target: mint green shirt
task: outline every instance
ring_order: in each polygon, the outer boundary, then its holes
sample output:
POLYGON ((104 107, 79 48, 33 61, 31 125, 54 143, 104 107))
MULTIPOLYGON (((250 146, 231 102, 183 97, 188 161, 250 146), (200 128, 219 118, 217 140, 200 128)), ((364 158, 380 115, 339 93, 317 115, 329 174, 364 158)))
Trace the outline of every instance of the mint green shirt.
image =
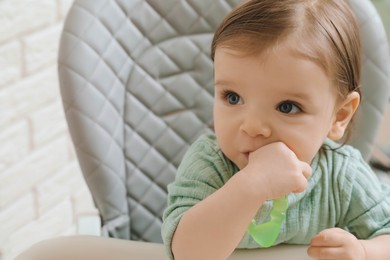
MULTIPOLYGON (((311 163, 313 172, 308 181, 308 188, 300 194, 288 194, 288 209, 286 215, 286 220, 281 227, 281 231, 275 245, 280 243, 295 244, 309 244, 311 238, 322 230, 333 227, 340 227, 348 230, 360 239, 368 239, 383 234, 390 234, 390 186, 381 182, 362 158, 360 152, 347 144, 338 149, 340 145, 327 139, 324 144, 311 163)), ((229 159, 224 156, 217 143, 215 135, 203 135, 188 150, 180 165, 174 182, 168 185, 168 205, 163 216, 162 236, 168 253, 172 258, 170 247, 174 232, 183 214, 190 208, 223 186, 239 169, 229 159)), ((272 207, 272 201, 266 201, 256 214, 256 223, 262 223, 267 221, 272 207)), ((246 233, 237 248, 256 248, 260 246, 246 233)))

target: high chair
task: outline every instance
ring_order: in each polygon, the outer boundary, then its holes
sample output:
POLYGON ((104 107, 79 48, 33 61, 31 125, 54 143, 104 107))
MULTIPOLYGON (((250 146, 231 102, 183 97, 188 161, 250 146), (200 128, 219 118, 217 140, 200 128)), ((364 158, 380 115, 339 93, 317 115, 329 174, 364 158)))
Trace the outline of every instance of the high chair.
MULTIPOLYGON (((70 132, 83 174, 101 218, 102 235, 127 240, 137 240, 162 243, 160 232, 162 214, 167 202, 167 184, 173 181, 176 169, 188 147, 200 134, 212 131, 213 75, 213 63, 210 58, 210 45, 214 31, 225 15, 241 1, 231 0, 75 0, 67 16, 60 43, 59 60, 59 76, 62 99, 70 132)), ((363 59, 362 85, 363 99, 356 118, 350 143, 361 151, 368 161, 389 97, 390 58, 386 35, 380 18, 370 0, 350 0, 360 24, 364 54, 363 59)))

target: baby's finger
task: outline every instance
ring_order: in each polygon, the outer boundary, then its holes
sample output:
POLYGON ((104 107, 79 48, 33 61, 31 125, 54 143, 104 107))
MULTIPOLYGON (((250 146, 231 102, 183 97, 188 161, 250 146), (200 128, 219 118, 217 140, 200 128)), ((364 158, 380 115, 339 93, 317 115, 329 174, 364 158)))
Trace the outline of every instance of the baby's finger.
POLYGON ((324 259, 322 260, 331 259, 341 259, 341 255, 343 255, 343 249, 339 247, 314 247, 310 246, 307 250, 307 253, 309 257, 316 259, 324 259))
POLYGON ((311 167, 308 163, 301 161, 301 164, 302 172, 306 179, 307 179, 311 176, 312 172, 312 168, 311 167))
POLYGON ((340 229, 336 228, 329 228, 331 229, 326 229, 322 231, 312 238, 311 242, 310 243, 311 246, 326 247, 339 247, 344 245, 346 238, 345 231, 340 233, 340 229))
POLYGON ((307 179, 309 178, 312 172, 312 170, 309 164, 305 163, 306 162, 299 161, 299 170, 301 173, 305 178, 298 178, 296 184, 296 185, 292 191, 294 193, 299 193, 304 192, 308 185, 308 183, 307 179))

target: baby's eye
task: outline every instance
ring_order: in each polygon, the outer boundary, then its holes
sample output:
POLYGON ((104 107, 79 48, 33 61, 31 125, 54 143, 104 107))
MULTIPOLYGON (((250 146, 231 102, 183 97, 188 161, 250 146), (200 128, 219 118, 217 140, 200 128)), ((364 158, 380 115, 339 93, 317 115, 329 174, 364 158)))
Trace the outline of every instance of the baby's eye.
POLYGON ((287 114, 295 114, 300 112, 303 110, 300 107, 293 102, 291 101, 284 101, 278 105, 277 109, 281 112, 287 114))
POLYGON ((224 93, 224 97, 227 102, 232 105, 236 105, 241 103, 241 99, 239 95, 236 93, 231 91, 227 91, 225 92, 224 93))

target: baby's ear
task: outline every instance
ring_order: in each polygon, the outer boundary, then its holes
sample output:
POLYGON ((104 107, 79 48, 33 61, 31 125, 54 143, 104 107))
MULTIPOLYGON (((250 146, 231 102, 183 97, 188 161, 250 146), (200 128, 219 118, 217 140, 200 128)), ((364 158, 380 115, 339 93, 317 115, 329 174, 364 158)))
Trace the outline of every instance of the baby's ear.
POLYGON ((336 141, 342 138, 348 125, 357 109, 359 105, 360 101, 360 95, 358 92, 354 91, 349 94, 348 95, 346 99, 342 101, 340 105, 336 111, 333 123, 328 134, 328 137, 333 140, 336 141))

